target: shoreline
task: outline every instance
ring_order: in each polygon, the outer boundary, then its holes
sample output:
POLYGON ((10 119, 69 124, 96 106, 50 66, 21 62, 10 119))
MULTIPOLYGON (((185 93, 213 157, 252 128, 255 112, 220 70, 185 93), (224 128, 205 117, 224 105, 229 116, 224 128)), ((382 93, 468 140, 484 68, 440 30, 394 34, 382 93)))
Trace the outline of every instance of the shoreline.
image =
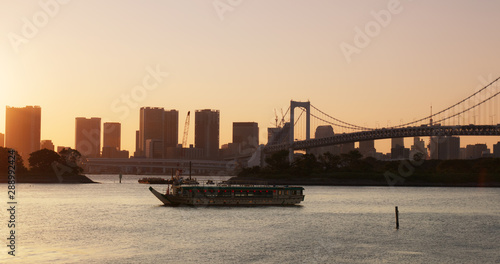
MULTIPOLYGON (((16 184, 18 183, 39 184, 37 183, 44 184, 51 184, 55 183, 68 184, 95 184, 100 182, 95 182, 85 175, 77 174, 66 174, 62 176, 62 182, 56 175, 52 174, 44 174, 40 173, 32 174, 29 173, 27 174, 16 175, 16 181, 15 179, 16 184)), ((0 184, 8 183, 8 178, 6 174, 1 176, 0 180, 0 184)))
POLYGON ((494 181, 472 182, 457 182, 453 183, 449 182, 435 182, 411 181, 399 182, 395 184, 391 184, 384 180, 380 181, 364 179, 354 179, 350 180, 342 179, 314 178, 279 179, 260 177, 241 177, 237 176, 229 179, 228 182, 239 182, 243 183, 248 182, 265 182, 271 185, 289 185, 312 186, 339 186, 370 187, 448 187, 457 187, 500 188, 500 182, 494 181))

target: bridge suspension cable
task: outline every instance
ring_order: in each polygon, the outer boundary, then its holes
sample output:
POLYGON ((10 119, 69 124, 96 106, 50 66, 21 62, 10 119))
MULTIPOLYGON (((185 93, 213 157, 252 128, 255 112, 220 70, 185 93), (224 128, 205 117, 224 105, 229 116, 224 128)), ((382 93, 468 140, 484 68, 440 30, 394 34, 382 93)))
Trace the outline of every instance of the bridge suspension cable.
MULTIPOLYGON (((476 92, 466 98, 451 106, 436 113, 420 119, 407 123, 396 126, 394 126, 394 128, 398 128, 405 127, 418 123, 419 123, 425 120, 429 120, 434 117, 444 113, 445 112, 453 108, 458 106, 472 98, 486 89, 495 83, 499 80, 500 80, 500 76, 476 92)), ((453 114, 452 116, 438 120, 435 122, 440 122, 451 118, 475 108, 480 105, 498 95, 498 91, 497 93, 483 101, 476 104, 462 111, 457 114, 453 114)))
POLYGON ((336 126, 349 129, 358 130, 373 130, 373 128, 369 128, 356 125, 348 123, 339 119, 333 117, 322 111, 313 105, 311 103, 311 107, 316 110, 320 113, 329 118, 335 121, 343 125, 340 125, 333 122, 326 120, 315 115, 311 113, 311 117, 312 116, 326 123, 336 126))

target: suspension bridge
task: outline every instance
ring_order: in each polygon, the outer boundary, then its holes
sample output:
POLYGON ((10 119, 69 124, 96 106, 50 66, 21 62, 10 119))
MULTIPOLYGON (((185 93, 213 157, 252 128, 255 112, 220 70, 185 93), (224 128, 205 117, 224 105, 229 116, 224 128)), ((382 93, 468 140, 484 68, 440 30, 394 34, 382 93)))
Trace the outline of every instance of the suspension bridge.
POLYGON ((389 127, 377 128, 356 125, 331 116, 309 102, 303 102, 291 101, 290 106, 282 118, 282 122, 273 132, 266 146, 261 150, 265 153, 271 153, 283 150, 289 150, 289 158, 292 162, 294 150, 306 150, 314 148, 356 142, 373 140, 408 137, 463 136, 500 136, 500 125, 498 121, 499 111, 498 107, 500 90, 499 77, 467 97, 454 104, 439 111, 422 117, 411 122, 389 127), (330 125, 337 131, 344 132, 321 138, 311 138, 310 134, 311 128, 311 122, 324 125, 330 125), (296 139, 296 134, 304 132, 305 127, 305 138, 296 139), (301 111, 296 119, 295 114, 296 107, 301 111), (289 121, 285 122, 288 117, 289 121))

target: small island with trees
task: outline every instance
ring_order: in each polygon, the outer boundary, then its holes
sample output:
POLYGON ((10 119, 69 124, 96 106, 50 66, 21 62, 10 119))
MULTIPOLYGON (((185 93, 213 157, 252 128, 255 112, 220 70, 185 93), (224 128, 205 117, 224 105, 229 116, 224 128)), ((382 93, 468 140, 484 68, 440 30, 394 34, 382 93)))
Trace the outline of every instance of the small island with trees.
POLYGON ((382 161, 369 157, 363 158, 359 151, 355 150, 345 154, 335 155, 328 152, 318 157, 311 154, 305 154, 298 157, 290 164, 288 160, 288 151, 277 152, 264 159, 267 165, 263 167, 244 168, 239 172, 237 177, 233 177, 230 181, 265 181, 270 184, 323 185, 354 186, 423 186, 454 187, 500 187, 500 158, 484 158, 472 160, 425 160, 423 155, 416 155, 412 160, 382 161))
MULTIPOLYGON (((82 155, 76 150, 70 148, 63 150, 59 153, 46 149, 42 149, 31 153, 28 159, 29 165, 29 170, 25 165, 23 158, 15 151, 16 159, 16 182, 19 183, 96 183, 84 175, 82 175, 83 169, 78 165, 82 155)), ((7 183, 8 163, 9 148, 0 147, 0 176, 0 183, 7 183)))

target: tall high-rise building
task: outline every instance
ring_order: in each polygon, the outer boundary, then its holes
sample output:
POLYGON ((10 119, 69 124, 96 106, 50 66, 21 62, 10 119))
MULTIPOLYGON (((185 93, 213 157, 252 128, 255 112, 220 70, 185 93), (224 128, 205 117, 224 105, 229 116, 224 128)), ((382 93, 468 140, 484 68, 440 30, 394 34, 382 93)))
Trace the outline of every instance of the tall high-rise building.
POLYGON ((157 107, 142 107, 140 110, 140 123, 139 134, 140 142, 139 140, 140 156, 146 156, 146 140, 163 141, 163 117, 164 109, 157 107))
POLYGON ((179 118, 179 114, 177 110, 165 110, 163 116, 163 143, 164 151, 166 154, 166 149, 170 147, 176 147, 178 143, 179 118))
MULTIPOLYGON (((328 146, 315 148, 310 150, 310 153, 313 154, 317 155, 321 155, 328 152, 334 155, 340 155, 341 151, 341 146, 339 145, 335 145, 331 146, 328 146)), ((315 139, 330 137, 334 136, 334 131, 332 126, 330 125, 325 125, 323 126, 318 126, 316 129, 315 134, 315 139)))
POLYGON ((359 150, 363 157, 375 157, 376 153, 376 150, 374 146, 374 140, 370 140, 366 141, 360 141, 359 144, 359 150))
POLYGON ((438 143, 438 159, 443 160, 459 159, 460 155, 460 138, 458 137, 446 136, 447 137, 442 137, 438 143))
POLYGON ((41 108, 38 106, 28 106, 21 108, 10 107, 6 106, 6 122, 5 145, 8 148, 14 148, 23 158, 26 165, 28 164, 29 155, 33 152, 40 150, 41 124, 41 108))
POLYGON ((219 127, 220 114, 218 110, 204 109, 206 110, 197 110, 195 113, 195 147, 203 149, 204 153, 204 157, 207 159, 219 159, 219 127))
POLYGON ((5 137, 4 139, 4 134, 0 133, 0 147, 4 147, 5 146, 4 143, 5 137))
POLYGON ((40 149, 46 149, 54 151, 54 145, 52 141, 50 140, 42 140, 40 144, 40 149))
POLYGON ((154 158, 167 158, 167 149, 170 148, 176 147, 178 143, 178 110, 169 110, 165 111, 164 108, 154 107, 142 107, 140 110, 140 127, 138 135, 138 148, 135 155, 138 156, 142 156, 154 158), (151 147, 145 142, 150 139, 154 146, 154 155, 151 155, 151 147), (158 146, 162 146, 161 152, 158 150, 158 146))
POLYGON ((115 122, 107 122, 103 123, 103 148, 106 147, 111 147, 117 150, 120 150, 121 146, 121 123, 115 122))
POLYGON ((493 147, 493 154, 495 158, 500 158, 500 142, 497 142, 497 144, 494 144, 493 147))
POLYGON ((392 138, 391 141, 391 148, 396 148, 398 146, 404 147, 404 138, 392 138))
POLYGON ((142 156, 142 154, 140 148, 140 131, 138 130, 136 130, 135 143, 135 148, 134 157, 138 157, 142 156))
POLYGON ((239 144, 242 150, 248 148, 257 148, 259 144, 259 130, 258 123, 254 122, 233 122, 233 131, 232 144, 239 144))
POLYGON ((75 120, 75 149, 79 151, 82 156, 93 158, 97 158, 100 157, 101 126, 101 118, 94 117, 89 119, 82 117, 77 117, 75 120))
POLYGON ((427 159, 427 149, 426 149, 424 140, 422 140, 418 137, 414 137, 414 143, 411 147, 410 157, 409 158, 413 160, 416 154, 420 153, 421 157, 425 159, 426 157, 427 159))

